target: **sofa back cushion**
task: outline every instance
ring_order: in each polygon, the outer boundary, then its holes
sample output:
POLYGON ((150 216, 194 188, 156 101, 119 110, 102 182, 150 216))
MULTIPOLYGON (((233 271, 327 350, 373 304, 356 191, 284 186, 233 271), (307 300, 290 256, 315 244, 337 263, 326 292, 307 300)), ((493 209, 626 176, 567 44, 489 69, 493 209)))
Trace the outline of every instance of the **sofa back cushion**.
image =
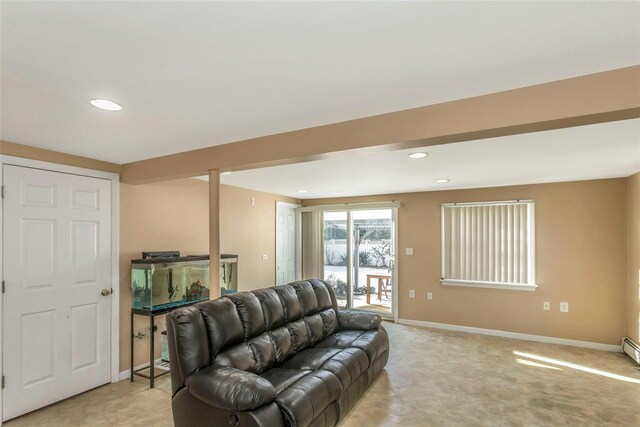
POLYGON ((273 345, 275 357, 277 363, 281 363, 293 354, 295 350, 293 346, 291 334, 289 328, 285 326, 278 328, 274 329, 268 332, 270 338, 273 345))
POLYGON ((313 286, 308 282, 294 282, 292 286, 296 293, 298 299, 300 303, 302 317, 310 315, 317 313, 320 309, 313 286))
POLYGON ((170 357, 172 365, 171 371, 172 389, 174 395, 184 383, 185 379, 200 369, 211 364, 209 345, 209 337, 202 313, 195 307, 187 307, 168 314, 167 319, 167 327, 170 357))
POLYGON ((291 322, 300 319, 301 315, 301 306, 295 290, 291 285, 285 285, 283 286, 279 286, 272 288, 277 294, 280 299, 283 309, 285 323, 291 322))
POLYGON ((243 342, 245 335, 245 330, 234 301, 227 298, 219 298, 219 299, 208 301, 206 303, 198 305, 209 335, 209 350, 211 355, 216 355, 224 348, 243 342))
POLYGON ((258 368, 255 355, 251 347, 248 342, 244 341, 241 343, 231 347, 219 353, 214 360, 214 365, 217 365, 227 367, 231 367, 251 372, 257 372, 258 368))
POLYGON ((323 326, 323 339, 330 335, 338 329, 338 325, 337 312, 332 308, 321 311, 319 315, 322 320, 323 326))
POLYGON ((286 285, 247 292, 240 292, 198 305, 204 317, 209 333, 210 349, 215 364, 260 373, 287 359, 291 355, 315 344, 335 331, 337 324, 337 317, 330 290, 323 281, 301 281, 286 285), (230 331, 222 331, 227 324, 230 331))
POLYGON ((201 368, 214 364, 236 368, 256 373, 261 373, 304 349, 313 345, 330 335, 337 329, 337 305, 334 293, 326 283, 320 280, 309 280, 276 287, 238 293, 201 303, 169 313, 167 319, 172 367, 172 386, 174 394, 182 387, 186 378, 201 368))
POLYGON ((259 300, 263 311, 264 321, 266 330, 271 330, 281 326, 285 323, 285 313, 283 304, 278 294, 274 288, 268 288, 257 290, 252 292, 259 300))
POLYGON ((244 338, 248 339, 258 335, 265 331, 265 324, 264 315, 260 301, 252 292, 242 292, 233 294, 227 296, 235 305, 244 330, 244 338))

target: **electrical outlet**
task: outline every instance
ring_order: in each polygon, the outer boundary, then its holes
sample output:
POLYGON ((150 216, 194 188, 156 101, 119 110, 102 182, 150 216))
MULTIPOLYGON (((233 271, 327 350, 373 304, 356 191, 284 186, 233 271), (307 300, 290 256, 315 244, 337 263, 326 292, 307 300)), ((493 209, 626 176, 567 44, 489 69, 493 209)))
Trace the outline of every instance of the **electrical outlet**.
POLYGON ((251 206, 255 206, 256 202, 256 201, 255 197, 251 197, 250 200, 250 204, 251 206))
POLYGON ((569 303, 567 302, 560 302, 560 312, 569 312, 569 303))
POLYGON ((432 292, 428 292, 427 294, 427 298, 428 300, 432 300, 433 298, 432 292))
POLYGON ((409 298, 415 298, 415 290, 409 290, 409 298))
POLYGON ((262 254, 262 260, 267 260, 268 257, 267 254, 262 254))
POLYGON ((412 256, 414 255, 413 248, 406 248, 405 250, 405 254, 408 256, 412 256))
POLYGON ((548 311, 550 310, 550 302, 546 301, 543 304, 543 310, 548 311))

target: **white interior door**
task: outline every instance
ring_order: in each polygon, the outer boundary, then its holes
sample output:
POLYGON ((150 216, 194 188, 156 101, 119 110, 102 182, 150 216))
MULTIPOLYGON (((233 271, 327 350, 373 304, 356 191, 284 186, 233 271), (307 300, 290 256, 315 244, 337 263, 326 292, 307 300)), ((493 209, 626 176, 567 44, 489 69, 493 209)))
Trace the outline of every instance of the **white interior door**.
POLYGON ((4 258, 3 263, 6 286, 3 308, 3 373, 5 377, 2 418, 6 420, 106 383, 110 382, 111 303, 109 295, 101 295, 111 291, 111 189, 109 180, 6 165, 2 168, 6 195, 3 206, 4 258))
POLYGON ((296 278, 296 216, 298 206, 290 203, 276 202, 276 285, 281 285, 293 282, 296 278))

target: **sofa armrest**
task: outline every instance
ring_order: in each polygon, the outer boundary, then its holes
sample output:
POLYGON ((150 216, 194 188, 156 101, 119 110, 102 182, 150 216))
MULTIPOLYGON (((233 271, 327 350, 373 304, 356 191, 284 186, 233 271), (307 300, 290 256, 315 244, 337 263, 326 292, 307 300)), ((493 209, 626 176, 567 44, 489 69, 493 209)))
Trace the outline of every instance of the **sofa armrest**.
POLYGON ((193 396, 208 404, 219 408, 236 411, 244 411, 256 409, 274 401, 276 397, 276 389, 269 381, 253 373, 234 368, 211 366, 200 370, 187 378, 186 387, 193 396))
POLYGON ((366 313, 349 310, 338 310, 338 322, 341 330, 373 330, 378 329, 382 321, 382 319, 380 315, 372 313, 366 313))

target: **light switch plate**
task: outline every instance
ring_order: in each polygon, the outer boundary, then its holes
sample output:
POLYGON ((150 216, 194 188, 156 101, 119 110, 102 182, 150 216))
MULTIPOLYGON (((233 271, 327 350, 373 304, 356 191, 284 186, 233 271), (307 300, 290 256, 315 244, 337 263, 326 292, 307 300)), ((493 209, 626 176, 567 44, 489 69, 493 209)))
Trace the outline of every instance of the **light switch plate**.
POLYGON ((408 256, 413 256, 414 254, 413 252, 413 248, 406 248, 405 250, 405 254, 408 256))
POLYGON ((415 290, 409 290, 409 298, 415 298, 415 290))
POLYGON ((428 300, 432 300, 433 298, 432 292, 428 292, 427 294, 427 298, 428 300))
POLYGON ((560 312, 569 312, 569 303, 567 302, 560 302, 560 312))

